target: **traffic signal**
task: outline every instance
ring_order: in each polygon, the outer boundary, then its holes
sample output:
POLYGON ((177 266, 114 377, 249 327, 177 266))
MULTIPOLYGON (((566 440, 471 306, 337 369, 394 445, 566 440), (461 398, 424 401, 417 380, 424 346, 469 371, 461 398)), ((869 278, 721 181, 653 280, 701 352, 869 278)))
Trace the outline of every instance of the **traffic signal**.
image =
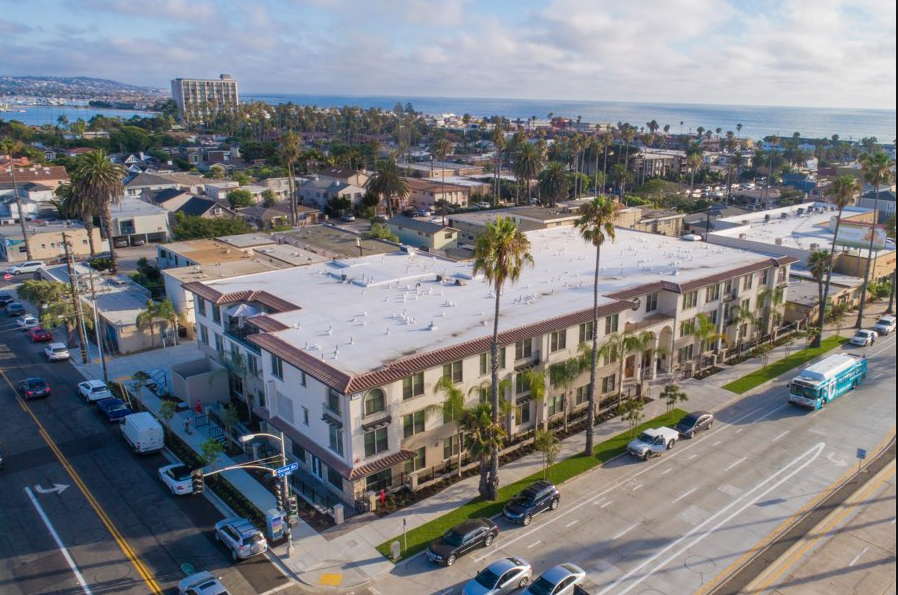
POLYGON ((274 487, 275 491, 275 495, 277 503, 277 509, 283 511, 284 509, 284 487, 282 481, 276 482, 274 487))
POLYGON ((290 496, 287 501, 288 503, 288 508, 289 516, 298 516, 298 502, 296 496, 290 496))
POLYGON ((204 479, 203 472, 202 468, 191 471, 192 491, 193 494, 201 494, 204 490, 204 479))

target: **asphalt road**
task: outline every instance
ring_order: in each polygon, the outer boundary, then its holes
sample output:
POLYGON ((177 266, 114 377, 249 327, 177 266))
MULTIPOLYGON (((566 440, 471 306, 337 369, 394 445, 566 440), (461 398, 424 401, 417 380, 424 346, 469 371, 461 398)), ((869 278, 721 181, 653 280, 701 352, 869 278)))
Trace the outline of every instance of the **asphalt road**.
POLYGON ((249 595, 268 592, 289 583, 264 556, 234 565, 227 550, 215 542, 210 528, 222 516, 204 497, 173 498, 157 479, 156 470, 168 461, 160 454, 137 456, 126 446, 117 424, 107 424, 94 408, 77 397, 75 386, 83 378, 66 362, 47 363, 40 345, 34 345, 0 309, 0 369, 12 385, 29 376, 42 376, 54 390, 50 398, 22 402, 4 378, 0 378, 0 398, 4 403, 0 426, 5 466, 0 475, 0 592, 4 595, 87 592, 79 585, 76 571, 92 593, 146 594, 159 590, 171 593, 183 575, 180 567, 183 562, 219 575, 232 593, 249 595), (59 491, 51 491, 55 485, 69 486, 59 491))
POLYGON ((735 400, 715 413, 717 421, 712 429, 691 440, 682 440, 662 457, 645 462, 624 456, 561 487, 563 504, 556 512, 542 514, 528 527, 513 526, 500 519, 500 535, 491 548, 475 551, 449 568, 435 568, 421 555, 397 566, 394 572, 373 586, 372 592, 385 594, 405 592, 440 593, 458 592, 460 587, 482 567, 500 557, 514 555, 529 560, 537 574, 558 563, 570 561, 586 569, 590 593, 597 595, 634 593, 673 594, 696 593, 785 522, 855 468, 857 447, 873 452, 893 430, 895 421, 895 336, 891 336, 866 349, 870 364, 868 377, 858 390, 815 412, 788 405, 785 377, 759 393, 735 400))

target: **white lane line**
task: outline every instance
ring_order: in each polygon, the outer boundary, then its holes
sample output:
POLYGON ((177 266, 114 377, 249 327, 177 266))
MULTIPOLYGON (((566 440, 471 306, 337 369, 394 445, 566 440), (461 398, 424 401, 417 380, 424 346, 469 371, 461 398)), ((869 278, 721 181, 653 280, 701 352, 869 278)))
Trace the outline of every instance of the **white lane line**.
POLYGON ((598 505, 605 499, 603 498, 599 498, 592 501, 593 506, 594 505, 598 505))
POLYGON ((530 549, 543 542, 540 540, 537 541, 527 546, 527 549, 530 549))
POLYGON ((727 467, 726 467, 725 471, 728 471, 735 467, 745 460, 746 460, 746 456, 734 462, 727 467))
POLYGON ((853 567, 863 555, 867 552, 869 548, 865 547, 851 562, 848 566, 849 567, 853 567))
POLYGON ((719 440, 712 444, 712 446, 717 446, 721 444, 723 442, 719 440))
MULTIPOLYGON (((613 503, 613 501, 609 501, 603 504, 602 504, 600 508, 604 509, 605 508, 611 504, 613 503)), ((894 520, 893 523, 894 525, 894 520)))
POLYGON ((812 464, 819 456, 825 448, 825 442, 820 442, 772 474, 726 506, 646 560, 620 577, 613 583, 597 594, 602 595, 611 592, 623 595, 639 585, 647 578, 676 558, 680 557, 684 551, 694 547, 706 537, 728 522, 771 492, 775 490, 812 464), (632 581, 627 587, 620 589, 620 585, 665 554, 692 536, 696 536, 691 543, 673 553, 650 570, 632 581), (745 499, 748 499, 743 505, 706 530, 704 528, 745 499), (782 476, 764 490, 752 496, 752 494, 781 475, 782 476), (796 466, 804 457, 808 459, 796 466))
POLYGON ((697 457, 699 455, 695 454, 691 454, 687 459, 687 460, 691 460, 697 457))
POLYGON ((824 409, 823 408, 819 408, 821 409, 817 409, 814 413, 812 413, 810 417, 813 417, 818 415, 824 411, 824 409))
POLYGON ((693 488, 680 496, 674 500, 672 501, 675 503, 685 498, 697 490, 699 488, 693 488))
POLYGON ((873 380, 877 379, 883 375, 884 375, 884 372, 880 372, 882 373, 877 374, 872 378, 873 380))
POLYGON ((637 484, 636 486, 632 488, 632 491, 636 491, 643 487, 643 484, 637 484))
POLYGON ((613 537, 613 541, 618 539, 627 533, 634 528, 638 526, 638 522, 637 524, 632 525, 626 529, 625 529, 613 537))
POLYGON ((745 428, 740 428, 735 431, 736 435, 737 434, 741 433, 744 429, 745 428))
POLYGON ((61 552, 74 574, 76 579, 85 595, 93 595, 91 591, 78 568, 75 564, 68 551, 62 542, 61 539, 49 520, 30 488, 26 487, 24 490, 34 506, 43 522, 55 541, 58 548, 61 552))
POLYGON ((661 475, 665 475, 673 470, 671 469, 673 468, 666 468, 661 474, 661 475))
POLYGON ((568 528, 578 523, 579 521, 580 520, 575 520, 564 526, 567 528, 568 528))
POLYGON ((774 409, 752 422, 752 425, 756 424, 766 419, 775 413, 787 407, 791 407, 791 403, 787 402, 780 406, 774 409))

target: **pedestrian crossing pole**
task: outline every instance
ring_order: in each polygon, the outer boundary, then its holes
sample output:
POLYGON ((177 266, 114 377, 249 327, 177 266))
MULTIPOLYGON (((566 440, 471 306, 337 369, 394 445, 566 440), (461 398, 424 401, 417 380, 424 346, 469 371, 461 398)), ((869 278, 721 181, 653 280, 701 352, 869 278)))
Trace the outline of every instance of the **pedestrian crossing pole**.
POLYGON ((89 364, 89 359, 87 349, 87 340, 83 317, 82 305, 79 296, 75 276, 73 256, 70 249, 71 247, 68 234, 64 233, 62 235, 66 261, 74 309, 76 316, 76 324, 78 328, 81 354, 83 364, 89 364))

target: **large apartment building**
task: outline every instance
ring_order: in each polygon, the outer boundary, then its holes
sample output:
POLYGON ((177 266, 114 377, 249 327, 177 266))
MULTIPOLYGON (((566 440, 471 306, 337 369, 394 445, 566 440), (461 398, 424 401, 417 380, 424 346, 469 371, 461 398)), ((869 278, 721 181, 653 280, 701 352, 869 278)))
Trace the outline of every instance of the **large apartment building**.
MULTIPOLYGON (((356 258, 338 258, 309 266, 228 279, 186 283, 183 288, 194 295, 199 344, 212 361, 240 360, 245 373, 231 381, 232 396, 246 401, 268 431, 284 433, 290 458, 300 464, 305 481, 317 481, 337 499, 352 505, 371 491, 412 481, 412 475, 452 459, 460 447, 454 424, 433 413, 446 397, 433 388, 441 377, 449 376, 473 404, 488 386, 494 295, 482 275, 474 275, 471 263, 453 262, 410 250, 356 258)), ((615 243, 606 243, 602 251, 598 328, 599 344, 620 333, 650 333, 646 350, 617 361, 601 360, 597 384, 600 399, 614 398, 618 387, 679 370, 690 371, 699 356, 735 346, 759 326, 773 324, 774 315, 756 316, 757 323, 739 321, 735 306, 762 313, 764 295, 784 294, 792 257, 775 257, 619 228, 615 243), (728 340, 700 345, 695 336, 696 318, 702 312, 728 340)), ((504 288, 500 317, 500 377, 511 385, 504 397, 512 406, 504 422, 511 437, 587 407, 588 371, 566 388, 550 384, 544 401, 534 402, 522 374, 528 369, 543 371, 577 356, 579 344, 592 337, 594 250, 572 227, 529 231, 535 265, 524 270, 518 283, 504 288)))
POLYGON ((176 78, 171 81, 172 95, 173 99, 177 105, 181 118, 191 121, 202 121, 207 117, 222 112, 232 113, 236 111, 239 101, 237 81, 227 74, 222 74, 219 79, 194 79, 176 78))

